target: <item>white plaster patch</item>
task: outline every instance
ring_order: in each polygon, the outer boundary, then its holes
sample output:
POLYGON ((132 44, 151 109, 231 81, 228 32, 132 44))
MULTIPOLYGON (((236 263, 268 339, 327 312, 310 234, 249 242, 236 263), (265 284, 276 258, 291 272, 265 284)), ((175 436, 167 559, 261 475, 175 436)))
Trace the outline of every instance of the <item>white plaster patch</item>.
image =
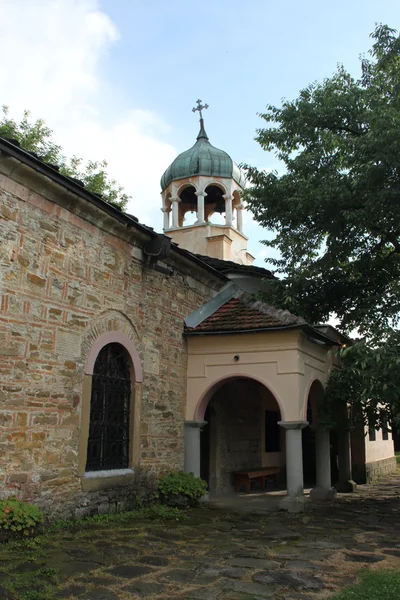
POLYGON ((58 329, 56 337, 56 351, 63 355, 67 357, 71 357, 75 358, 81 356, 81 336, 77 334, 65 331, 59 330, 58 329))
POLYGON ((153 348, 147 347, 145 348, 144 369, 145 372, 153 374, 158 375, 160 370, 159 359, 159 351, 153 348))

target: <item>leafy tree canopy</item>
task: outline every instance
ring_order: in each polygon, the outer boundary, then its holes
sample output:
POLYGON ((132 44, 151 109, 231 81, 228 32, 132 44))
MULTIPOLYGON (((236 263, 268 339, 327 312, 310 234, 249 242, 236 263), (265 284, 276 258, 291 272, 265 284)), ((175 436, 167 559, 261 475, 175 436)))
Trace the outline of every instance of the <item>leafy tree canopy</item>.
POLYGON ((283 102, 281 107, 269 106, 261 116, 270 126, 258 130, 257 140, 265 150, 274 152, 286 167, 284 173, 266 172, 247 166, 247 173, 251 186, 247 194, 247 202, 257 221, 265 227, 276 232, 275 239, 264 244, 280 250, 281 259, 271 261, 285 277, 273 291, 281 304, 315 322, 325 320, 333 313, 339 317, 342 329, 348 331, 355 327, 368 334, 397 323, 400 307, 400 39, 393 29, 379 24, 371 35, 374 41, 369 58, 361 58, 361 77, 357 81, 340 65, 334 75, 320 83, 313 83, 301 91, 297 99, 283 102))
POLYGON ((385 429, 389 424, 399 423, 400 411, 400 331, 393 331, 382 340, 369 343, 362 341, 342 349, 340 353, 342 368, 333 371, 328 383, 324 404, 321 408, 323 417, 327 424, 338 424, 338 420, 343 413, 339 407, 350 406, 350 423, 355 426, 360 420, 373 427, 385 429))
POLYGON ((84 165, 82 159, 74 156, 68 160, 63 154, 61 146, 57 145, 52 139, 52 131, 41 118, 31 123, 29 111, 25 111, 22 118, 19 122, 10 117, 8 107, 3 105, 0 120, 0 137, 5 137, 17 140, 22 148, 36 154, 46 162, 59 166, 60 173, 82 181, 88 191, 100 194, 105 201, 123 210, 126 208, 129 198, 124 192, 123 188, 114 180, 109 178, 106 171, 107 161, 89 161, 84 165))
POLYGON ((398 326, 400 307, 400 39, 396 31, 384 25, 378 25, 372 34, 373 44, 368 57, 361 57, 361 76, 357 80, 340 65, 332 77, 303 89, 294 101, 284 100, 281 107, 268 105, 261 117, 269 126, 258 130, 256 139, 265 150, 274 152, 284 167, 281 173, 261 171, 245 165, 250 185, 246 195, 247 203, 259 224, 275 232, 274 239, 263 243, 280 251, 280 259, 269 260, 283 277, 267 283, 266 293, 270 301, 304 316, 310 322, 326 321, 332 314, 336 314, 345 333, 357 328, 368 340, 341 351, 342 369, 333 373, 327 389, 327 417, 335 421, 339 405, 353 405, 352 414, 382 427, 382 414, 400 415, 400 340, 398 326))

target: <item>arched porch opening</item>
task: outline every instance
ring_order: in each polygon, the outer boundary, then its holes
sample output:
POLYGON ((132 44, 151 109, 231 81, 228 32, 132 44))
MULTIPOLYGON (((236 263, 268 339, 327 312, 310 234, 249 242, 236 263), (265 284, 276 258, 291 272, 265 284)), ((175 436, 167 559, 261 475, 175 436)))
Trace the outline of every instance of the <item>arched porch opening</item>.
POLYGON ((207 395, 208 402, 206 406, 202 403, 205 424, 200 434, 200 475, 208 484, 209 491, 213 493, 228 493, 234 490, 234 472, 271 466, 284 467, 285 431, 278 424, 282 419, 281 411, 273 393, 263 384, 248 377, 234 377, 218 383, 207 395))
POLYGON ((308 393, 305 420, 309 423, 302 431, 302 444, 303 466, 303 472, 304 482, 306 487, 313 486, 316 480, 316 437, 315 433, 318 422, 318 408, 323 401, 324 393, 324 389, 322 383, 318 380, 314 380, 311 384, 308 393))

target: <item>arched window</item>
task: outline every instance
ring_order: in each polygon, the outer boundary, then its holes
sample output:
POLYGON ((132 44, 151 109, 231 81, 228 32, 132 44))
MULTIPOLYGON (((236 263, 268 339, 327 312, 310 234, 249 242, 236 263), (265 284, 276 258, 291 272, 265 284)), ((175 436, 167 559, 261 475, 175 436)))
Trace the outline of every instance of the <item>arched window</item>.
POLYGON ((110 343, 102 348, 98 355, 94 365, 92 380, 89 433, 87 451, 86 471, 95 471, 127 468, 129 464, 129 431, 131 384, 129 355, 123 346, 118 343, 110 343))

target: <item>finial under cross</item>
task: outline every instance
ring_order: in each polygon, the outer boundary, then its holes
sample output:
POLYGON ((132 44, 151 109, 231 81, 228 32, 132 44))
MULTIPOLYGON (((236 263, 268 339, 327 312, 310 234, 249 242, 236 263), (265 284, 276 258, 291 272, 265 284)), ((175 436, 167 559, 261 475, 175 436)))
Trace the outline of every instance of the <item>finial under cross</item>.
POLYGON ((195 102, 197 103, 197 107, 194 107, 192 108, 192 112, 194 112, 198 111, 200 113, 200 117, 201 121, 203 119, 202 112, 203 109, 208 109, 209 105, 207 104, 202 105, 201 102, 203 102, 199 99, 195 102))

